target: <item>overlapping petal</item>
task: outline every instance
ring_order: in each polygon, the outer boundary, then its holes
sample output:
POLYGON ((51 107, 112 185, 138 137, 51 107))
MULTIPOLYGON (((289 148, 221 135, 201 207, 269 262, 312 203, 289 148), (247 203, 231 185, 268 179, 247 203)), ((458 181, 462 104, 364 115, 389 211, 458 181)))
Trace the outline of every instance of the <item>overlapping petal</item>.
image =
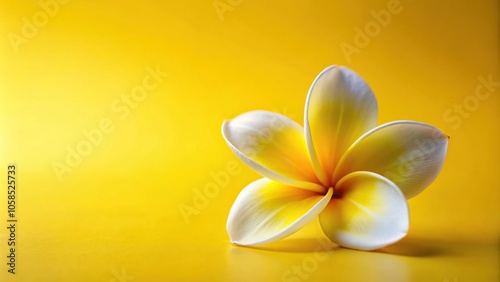
POLYGON ((243 162, 263 176, 288 185, 325 193, 326 189, 319 183, 311 163, 305 141, 303 128, 295 122, 284 116, 275 113, 264 111, 252 111, 240 115, 230 121, 224 122, 222 129, 223 136, 231 149, 243 162))
POLYGON ((331 66, 320 73, 313 83, 309 91, 305 108, 305 131, 307 144, 310 152, 314 167, 321 182, 328 187, 332 185, 331 179, 336 166, 342 155, 353 142, 360 136, 375 126, 377 117, 377 103, 374 95, 367 83, 358 75, 350 69, 343 67, 331 66))
POLYGON ((409 217, 407 203, 405 197, 394 183, 380 175, 369 172, 354 172, 344 177, 337 183, 332 200, 319 216, 321 227, 327 237, 335 243, 345 247, 363 250, 372 250, 381 248, 397 241, 406 235, 409 225, 409 217))
POLYGON ((227 223, 227 230, 232 243, 242 245, 254 245, 272 242, 286 237, 292 234, 304 226, 319 215, 328 203, 332 195, 332 188, 324 195, 318 193, 281 184, 265 178, 253 182, 241 191, 233 205, 230 211, 227 223))
POLYGON ((339 163, 334 179, 339 179, 351 172, 358 171, 371 171, 384 176, 396 184, 408 199, 417 195, 433 182, 441 170, 447 153, 448 137, 438 129, 427 124, 411 121, 397 121, 382 125, 368 132, 357 140, 348 150, 339 163))
POLYGON ((370 88, 362 78, 348 68, 331 66, 320 73, 311 86, 306 101, 304 127, 281 115, 264 111, 247 112, 223 124, 222 133, 228 145, 243 162, 266 178, 253 182, 241 191, 231 209, 227 223, 227 229, 232 243, 242 245, 254 245, 272 242, 289 236, 319 215, 322 230, 330 240, 342 246, 362 250, 374 250, 398 241, 406 235, 409 225, 408 207, 406 200, 420 193, 433 182, 442 168, 447 151, 448 137, 438 129, 427 124, 410 121, 398 121, 385 124, 375 128, 377 116, 377 102, 370 88))

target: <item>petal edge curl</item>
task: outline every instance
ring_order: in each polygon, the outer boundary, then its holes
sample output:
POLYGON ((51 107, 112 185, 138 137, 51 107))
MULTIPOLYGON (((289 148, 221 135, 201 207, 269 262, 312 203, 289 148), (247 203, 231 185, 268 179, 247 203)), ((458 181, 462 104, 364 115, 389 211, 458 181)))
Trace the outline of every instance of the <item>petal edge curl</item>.
POLYGON ((333 189, 331 189, 324 195, 309 191, 288 186, 263 178, 250 184, 241 191, 234 203, 229 214, 227 224, 227 229, 231 242, 238 245, 257 245, 276 241, 284 238, 292 234, 317 217, 320 212, 326 207, 333 193, 333 189))
POLYGON ((222 134, 226 142, 232 151, 236 154, 238 158, 255 171, 263 176, 288 185, 318 192, 325 193, 326 189, 319 184, 310 160, 305 142, 303 129, 300 125, 288 118, 279 114, 265 111, 251 111, 240 115, 229 121, 225 121, 222 126, 222 134))
POLYGON ((331 179, 337 164, 342 155, 357 138, 375 126, 378 112, 378 108, 376 99, 368 84, 356 73, 348 68, 340 66, 330 66, 321 72, 316 78, 310 88, 306 101, 304 119, 304 127, 307 145, 316 173, 323 184, 328 187, 334 183, 331 179))
POLYGON ((398 241, 406 235, 409 227, 409 215, 407 203, 405 197, 396 185, 384 177, 374 173, 358 171, 347 175, 338 182, 335 188, 335 195, 319 217, 322 230, 331 241, 344 247, 361 250, 373 250, 381 248, 398 241))
POLYGON ((353 171, 369 171, 380 174, 392 181, 400 188, 407 199, 411 198, 419 194, 435 180, 442 168, 446 156, 448 143, 448 136, 433 126, 419 122, 402 120, 386 123, 371 130, 359 138, 346 152, 340 161, 334 176, 337 180, 353 171))

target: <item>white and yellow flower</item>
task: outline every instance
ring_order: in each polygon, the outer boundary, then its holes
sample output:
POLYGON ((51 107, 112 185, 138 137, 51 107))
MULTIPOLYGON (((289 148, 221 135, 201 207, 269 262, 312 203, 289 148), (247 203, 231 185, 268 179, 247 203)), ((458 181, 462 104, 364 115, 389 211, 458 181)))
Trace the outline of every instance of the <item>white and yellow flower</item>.
POLYGON ((408 199, 420 193, 433 182, 442 168, 447 151, 448 137, 435 127, 415 121, 394 121, 376 127, 377 111, 377 101, 369 86, 359 75, 345 67, 330 66, 320 73, 310 88, 305 105, 304 127, 282 115, 265 111, 253 111, 242 114, 222 124, 222 133, 231 150, 246 164, 264 177, 250 184, 241 191, 231 208, 227 223, 227 230, 232 243, 240 245, 258 245, 282 239, 297 231, 318 216, 322 230, 329 239, 340 246, 363 250, 377 249, 398 241, 406 235, 409 226, 408 199))

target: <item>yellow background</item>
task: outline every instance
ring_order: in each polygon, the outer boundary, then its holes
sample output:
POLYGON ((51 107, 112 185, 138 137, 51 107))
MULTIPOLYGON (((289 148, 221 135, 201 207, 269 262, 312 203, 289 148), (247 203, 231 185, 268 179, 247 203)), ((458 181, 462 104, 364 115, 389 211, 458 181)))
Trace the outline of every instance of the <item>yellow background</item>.
POLYGON ((0 1, 0 178, 7 179, 7 163, 18 164, 17 275, 7 274, 7 186, 5 181, 0 194, 0 281, 280 281, 284 279, 316 281, 498 281, 500 218, 498 210, 500 191, 498 181, 500 130, 499 1, 400 1, 400 8, 387 25, 372 29, 366 46, 356 45, 356 28, 363 30, 374 21, 373 11, 387 10, 393 1, 214 1, 224 9, 217 12, 213 1, 71 1, 57 6, 58 11, 20 43, 12 44, 13 33, 23 37, 24 18, 33 23, 33 16, 43 10, 38 1, 0 1), (221 122, 249 110, 260 109, 281 112, 302 124, 304 102, 309 87, 316 75, 330 64, 346 65, 357 72, 371 85, 379 104, 379 124, 398 119, 418 120, 438 127, 451 136, 447 161, 438 179, 422 194, 410 201, 411 226, 407 238, 378 252, 361 252, 329 246, 316 221, 284 241, 254 249, 230 246, 225 228, 226 217, 236 196, 245 185, 260 177, 237 160, 223 141, 220 131, 221 122), (59 181, 53 163, 65 164, 68 150, 87 140, 82 131, 95 129, 108 117, 115 128, 59 181), (142 84, 151 66, 169 74, 123 120, 111 106, 142 84), (227 171, 228 164, 233 171, 228 184, 186 220, 179 207, 193 206, 194 193, 213 181, 211 174, 227 171), (480 76, 497 82, 486 100, 473 100, 480 76), (467 117, 454 113, 455 122, 445 118, 445 113, 468 100, 467 117), (359 49, 347 57, 341 47, 343 42, 359 49), (295 265, 303 270, 302 277, 289 275, 295 265))

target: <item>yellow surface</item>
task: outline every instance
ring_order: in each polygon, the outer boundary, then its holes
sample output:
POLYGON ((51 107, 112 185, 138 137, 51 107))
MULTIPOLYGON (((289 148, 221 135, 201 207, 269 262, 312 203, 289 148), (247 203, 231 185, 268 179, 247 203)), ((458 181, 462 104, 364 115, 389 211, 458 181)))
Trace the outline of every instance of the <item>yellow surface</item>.
POLYGON ((7 183, 2 184, 0 206, 0 281, 444 281, 499 281, 500 192, 498 179, 500 132, 499 1, 322 1, 61 1, 43 10, 38 1, 1 1, 0 7, 0 177, 7 180, 7 164, 17 163, 16 275, 8 274, 7 183), (330 64, 348 65, 370 84, 379 102, 379 124, 398 119, 411 119, 433 124, 451 136, 448 156, 440 177, 423 193, 410 201, 410 233, 405 239, 378 252, 361 252, 336 247, 327 242, 316 221, 288 239, 255 249, 230 246, 225 228, 226 217, 239 190, 259 176, 238 161, 221 138, 221 122, 249 110, 259 109, 279 111, 302 124, 303 108, 308 88, 317 74, 330 64), (161 71, 157 83, 149 78, 148 68, 161 71), (67 152, 78 149, 86 155, 80 159, 67 152), (142 102, 126 102, 132 91, 142 102), (199 199, 205 188, 211 198, 199 199), (495 81, 485 87, 483 80, 495 81), (183 216, 181 209, 192 214, 183 216))

